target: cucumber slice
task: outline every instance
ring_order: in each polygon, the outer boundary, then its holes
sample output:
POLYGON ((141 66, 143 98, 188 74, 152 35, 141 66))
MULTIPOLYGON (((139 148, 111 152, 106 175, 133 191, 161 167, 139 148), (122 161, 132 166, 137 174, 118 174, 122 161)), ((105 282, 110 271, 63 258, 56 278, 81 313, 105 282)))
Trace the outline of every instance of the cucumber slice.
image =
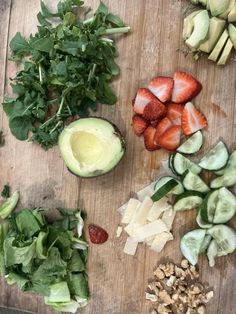
POLYGON ((200 208, 201 218, 206 222, 212 223, 214 218, 216 207, 217 206, 219 190, 218 190, 211 192, 207 195, 202 204, 200 208))
POLYGON ((172 165, 175 172, 179 175, 183 175, 186 170, 190 170, 194 173, 197 174, 201 172, 201 168, 197 165, 195 164, 187 158, 180 154, 181 153, 175 153, 172 160, 172 165))
POLYGON ((202 194, 196 191, 188 191, 181 194, 176 197, 174 207, 173 207, 175 211, 181 211, 188 210, 192 209, 197 208, 201 205, 202 201, 203 201, 202 194))
POLYGON ((192 265, 196 265, 198 261, 198 256, 200 253, 201 248, 204 238, 206 234, 206 230, 200 229, 196 229, 185 234, 182 238, 180 242, 180 248, 183 255, 192 265))
POLYGON ((199 226, 200 227, 204 229, 208 229, 212 227, 214 225, 209 223, 208 223, 203 220, 201 215, 201 211, 199 209, 196 219, 196 221, 199 226))
POLYGON ((184 173, 183 182, 183 186, 184 186, 186 190, 191 190, 200 192, 205 193, 209 192, 210 190, 206 183, 196 174, 192 173, 192 172, 188 170, 184 173))
POLYGON ((210 244, 207 250, 207 254, 209 265, 210 267, 214 267, 215 265, 215 257, 217 256, 218 248, 217 244, 215 240, 212 240, 210 243, 210 244))
POLYGON ((173 188, 170 192, 170 194, 176 194, 176 195, 180 194, 184 192, 184 189, 182 183, 178 180, 177 179, 170 176, 166 176, 161 178, 155 183, 154 188, 155 193, 157 191, 164 185, 168 182, 172 180, 175 180, 177 182, 177 186, 173 188))
POLYGON ((201 253, 207 252, 205 251, 207 250, 212 239, 212 237, 210 235, 206 234, 201 245, 200 252, 201 253))
POLYGON ((175 154, 171 154, 169 158, 169 162, 168 163, 169 167, 171 170, 173 174, 177 175, 177 174, 174 169, 173 166, 173 158, 175 154))
POLYGON ((198 152, 201 148, 203 144, 203 136, 201 131, 199 130, 186 140, 177 150, 179 152, 185 154, 193 154, 198 152))
POLYGON ((207 230, 207 234, 210 234, 216 242, 219 248, 218 252, 218 256, 221 256, 226 255, 235 251, 236 247, 236 234, 235 230, 225 225, 217 225, 207 230))
POLYGON ((151 197, 152 201, 155 202, 159 200, 169 193, 172 190, 178 186, 178 182, 174 179, 170 179, 165 183, 160 186, 151 197))
POLYGON ((221 141, 219 141, 216 145, 216 146, 211 149, 201 160, 199 164, 200 167, 207 170, 218 170, 224 167, 227 163, 229 156, 227 148, 223 142, 221 141))
POLYGON ((212 181, 211 182, 210 187, 214 189, 216 188, 225 187, 229 187, 234 185, 235 183, 236 185, 236 168, 232 168, 234 169, 229 169, 221 176, 217 178, 212 181))
POLYGON ((232 170, 236 169, 236 151, 234 151, 230 156, 227 164, 226 167, 220 170, 214 172, 218 175, 223 175, 227 172, 228 172, 229 169, 232 170))
POLYGON ((218 199, 213 220, 213 223, 217 224, 221 223, 220 224, 228 222, 229 220, 235 216, 236 212, 236 198, 234 194, 232 193, 227 189, 223 187, 224 188, 219 189, 218 195, 218 199))

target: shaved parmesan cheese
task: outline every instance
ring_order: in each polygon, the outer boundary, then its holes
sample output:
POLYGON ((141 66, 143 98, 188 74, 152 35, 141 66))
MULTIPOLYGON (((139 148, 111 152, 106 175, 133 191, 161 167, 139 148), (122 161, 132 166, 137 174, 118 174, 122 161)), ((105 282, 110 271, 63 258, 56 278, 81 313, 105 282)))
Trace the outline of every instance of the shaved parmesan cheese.
POLYGON ((119 208, 116 210, 123 216, 126 210, 128 203, 128 202, 124 204, 119 208))
POLYGON ((131 223, 135 223, 140 225, 144 225, 146 222, 148 213, 151 208, 153 204, 153 202, 150 197, 146 197, 141 204, 138 209, 136 213, 133 217, 131 221, 131 223))
POLYGON ((123 252, 129 255, 135 255, 138 244, 138 242, 133 239, 134 238, 128 237, 123 251, 125 251, 123 252))
POLYGON ((129 224, 132 219, 134 215, 137 211, 138 208, 141 203, 139 200, 132 198, 131 198, 128 203, 126 208, 121 222, 125 224, 129 224))
POLYGON ((121 226, 118 226, 116 232, 116 237, 119 238, 121 236, 123 229, 121 226))
POLYGON ((141 202, 145 200, 144 199, 148 196, 151 197, 153 195, 155 182, 152 182, 152 183, 136 193, 137 197, 141 202))
POLYGON ((176 211, 171 207, 165 211, 164 212, 162 216, 162 220, 166 225, 168 229, 168 231, 170 231, 172 227, 173 222, 176 214, 176 211))
POLYGON ((135 235, 135 239, 139 242, 143 242, 145 239, 163 232, 168 230, 166 226, 161 219, 158 219, 141 227, 137 228, 135 235))
POLYGON ((151 246, 151 245, 155 238, 155 236, 153 236, 146 238, 145 241, 147 245, 151 246))
POLYGON ((173 240, 173 235, 169 232, 163 232, 159 234, 158 234, 155 238, 151 246, 151 249, 159 253, 160 252, 162 251, 165 245, 168 241, 173 240))
POLYGON ((159 218, 162 213, 163 212, 168 209, 170 208, 170 206, 168 202, 168 198, 164 197, 158 201, 153 203, 153 205, 148 214, 147 219, 147 220, 152 222, 153 221, 159 218))

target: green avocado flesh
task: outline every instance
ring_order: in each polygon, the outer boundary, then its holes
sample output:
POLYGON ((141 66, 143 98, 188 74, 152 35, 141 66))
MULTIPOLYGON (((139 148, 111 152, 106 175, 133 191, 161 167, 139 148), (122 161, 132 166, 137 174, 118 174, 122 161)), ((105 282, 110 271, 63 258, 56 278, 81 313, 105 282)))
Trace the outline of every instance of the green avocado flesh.
POLYGON ((103 118, 82 118, 70 124, 64 129, 59 138, 59 146, 61 153, 66 165, 71 172, 78 176, 87 178, 90 177, 94 177, 105 174, 115 167, 123 157, 125 150, 125 143, 119 131, 108 121, 103 118))
POLYGON ((225 64, 227 61, 229 57, 231 51, 233 47, 233 44, 230 38, 228 38, 227 42, 221 55, 217 63, 219 65, 225 65, 225 64))
POLYGON ((193 31, 194 27, 194 23, 193 19, 196 15, 202 11, 203 10, 197 10, 199 11, 195 11, 190 14, 184 19, 183 34, 183 38, 184 40, 188 39, 191 35, 193 31))
POLYGON ((231 22, 235 22, 236 20, 236 3, 235 3, 231 11, 229 12, 228 17, 228 21, 231 22))
POLYGON ((230 12, 233 8, 235 4, 235 0, 230 0, 229 6, 227 8, 223 13, 219 15, 219 18, 227 20, 228 18, 228 16, 230 12))
POLYGON ((209 16, 207 10, 202 10, 201 12, 196 15, 193 19, 194 27, 194 29, 191 35, 185 42, 191 49, 195 49, 199 47, 199 46, 206 38, 208 33, 209 25, 209 20, 210 22, 209 16))
POLYGON ((215 17, 212 17, 210 20, 209 30, 208 33, 208 39, 200 45, 199 50, 204 51, 202 52, 210 53, 217 42, 223 31, 226 23, 227 22, 223 20, 215 17))
POLYGON ((225 30, 218 41, 213 50, 208 58, 208 59, 216 62, 220 54, 223 49, 226 42, 229 37, 228 32, 229 31, 225 30))
POLYGON ((228 27, 228 30, 230 38, 233 44, 235 49, 236 49, 236 27, 232 24, 230 23, 228 27))
POLYGON ((218 16, 222 14, 226 11, 230 4, 230 0, 209 0, 209 5, 212 16, 218 16))

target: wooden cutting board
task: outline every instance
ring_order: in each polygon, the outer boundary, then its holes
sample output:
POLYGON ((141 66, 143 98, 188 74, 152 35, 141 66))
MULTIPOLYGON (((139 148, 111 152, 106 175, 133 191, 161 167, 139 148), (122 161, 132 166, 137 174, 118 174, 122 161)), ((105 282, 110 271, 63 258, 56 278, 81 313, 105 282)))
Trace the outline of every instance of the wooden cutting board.
MULTIPOLYGON (((140 189, 157 177, 161 161, 168 156, 162 151, 151 153, 145 150, 142 141, 134 135, 130 125, 132 116, 131 101, 138 87, 147 85, 150 79, 157 74, 172 76, 175 70, 180 69, 191 73, 203 83, 203 90, 195 101, 208 118, 209 128, 205 133, 206 141, 204 147, 204 152, 221 137, 231 148, 236 148, 236 111, 235 106, 236 66, 233 60, 226 67, 218 67, 204 59, 196 62, 176 50, 184 46, 181 39, 182 27, 182 11, 188 1, 168 0, 111 0, 106 2, 114 13, 119 14, 133 30, 129 35, 119 38, 117 42, 120 54, 118 61, 122 69, 120 78, 113 83, 118 96, 117 106, 102 106, 97 114, 114 122, 121 130, 127 142, 127 151, 124 159, 114 171, 107 175, 99 178, 86 180, 77 178, 67 171, 56 147, 46 152, 36 145, 18 141, 11 135, 5 114, 0 109, 0 127, 6 135, 6 145, 0 149, 0 187, 9 182, 12 190, 19 189, 21 193, 21 207, 40 206, 50 207, 63 206, 71 208, 78 206, 85 208, 88 214, 88 223, 93 222, 102 226, 109 232, 109 241, 103 245, 91 245, 89 255, 89 281, 91 296, 89 304, 83 313, 98 314, 144 314, 149 312, 149 303, 144 300, 144 292, 148 280, 152 275, 152 270, 158 261, 169 258, 177 262, 182 258, 179 249, 179 238, 187 231, 196 226, 193 212, 179 213, 174 224, 174 232, 175 240, 169 243, 160 255, 140 245, 135 257, 127 256, 122 252, 126 237, 125 233, 117 240, 115 233, 121 217, 115 210, 128 200, 132 192, 140 189)), ((9 41, 18 30, 27 36, 36 29, 36 17, 40 4, 40 0, 0 0, 0 102, 4 94, 11 94, 9 78, 13 76, 16 70, 16 65, 6 60, 9 55, 8 46, 9 41)), ((235 270, 236 254, 227 257, 219 258, 215 268, 209 268, 206 257, 200 258, 199 264, 201 280, 215 289, 215 297, 208 307, 208 314, 235 314, 235 297, 236 281, 235 270)), ((0 289, 0 305, 10 306, 42 314, 54 313, 50 308, 45 306, 42 299, 36 296, 19 292, 16 287, 9 287, 1 278, 0 289)), ((86 3, 94 8, 98 6, 98 0, 87 0, 86 3)))

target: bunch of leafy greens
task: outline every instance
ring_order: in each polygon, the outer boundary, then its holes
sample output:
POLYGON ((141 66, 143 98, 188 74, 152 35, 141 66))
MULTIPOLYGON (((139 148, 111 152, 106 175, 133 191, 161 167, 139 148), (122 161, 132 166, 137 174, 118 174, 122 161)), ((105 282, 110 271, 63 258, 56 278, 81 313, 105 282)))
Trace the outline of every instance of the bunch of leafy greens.
POLYGON ((79 13, 84 12, 83 1, 77 0, 61 0, 57 6, 57 12, 52 14, 42 1, 41 4, 41 12, 37 15, 39 23, 38 31, 27 40, 18 32, 10 42, 12 53, 11 60, 22 63, 23 69, 17 73, 12 81, 12 88, 17 97, 13 98, 5 97, 3 105, 5 111, 9 118, 9 126, 13 135, 20 140, 30 140, 38 143, 46 150, 58 142, 58 137, 69 117, 81 117, 88 116, 91 110, 95 111, 98 103, 113 105, 117 99, 109 84, 114 76, 119 75, 119 67, 115 61, 117 51, 113 41, 108 35, 128 32, 130 28, 125 26, 119 17, 110 13, 107 7, 101 2, 95 14, 90 18, 79 18, 79 13), (56 23, 52 24, 51 19, 56 23))
POLYGON ((88 280, 86 271, 87 251, 87 244, 82 237, 83 221, 80 211, 67 211, 64 209, 58 209, 61 217, 52 223, 47 220, 46 209, 36 208, 32 210, 24 209, 11 215, 6 222, 0 224, 0 274, 4 276, 9 284, 16 284, 23 291, 29 291, 37 293, 44 296, 45 303, 51 306, 58 311, 75 313, 77 309, 86 306, 88 297, 88 280))

